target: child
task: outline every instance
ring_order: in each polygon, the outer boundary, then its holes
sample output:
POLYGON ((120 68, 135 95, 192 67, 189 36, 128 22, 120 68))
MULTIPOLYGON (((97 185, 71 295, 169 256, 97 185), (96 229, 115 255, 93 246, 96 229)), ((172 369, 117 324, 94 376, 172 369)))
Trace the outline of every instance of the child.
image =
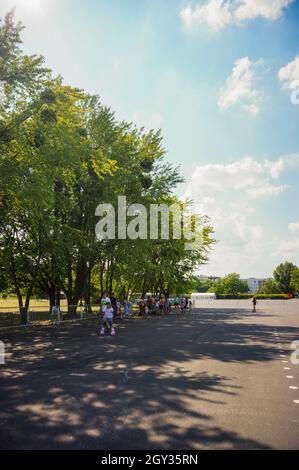
POLYGON ((106 304, 106 306, 102 322, 102 326, 100 331, 100 335, 102 336, 105 335, 105 328, 106 330, 106 331, 110 330, 111 334, 111 336, 115 336, 115 329, 113 326, 113 309, 111 305, 111 301, 106 304))
POLYGON ((159 307, 160 303, 159 302, 159 298, 156 298, 155 301, 155 314, 158 315, 159 313, 159 307))
POLYGON ((127 297, 124 302, 124 313, 125 317, 129 317, 131 313, 131 304, 128 300, 127 297))
POLYGON ((175 310, 178 315, 179 311, 180 300, 178 296, 176 296, 174 303, 175 307, 175 310))
POLYGON ((123 319, 122 308, 121 309, 121 304, 118 300, 117 303, 116 308, 117 312, 117 316, 121 318, 122 319, 123 319))
POLYGON ((181 297, 180 301, 180 305, 181 313, 184 314, 185 312, 185 298, 183 297, 181 297))
POLYGON ((151 296, 149 295, 147 296, 146 305, 146 310, 148 315, 152 313, 153 307, 153 300, 151 296))
POLYGON ((139 302, 139 315, 141 315, 141 316, 145 315, 145 304, 142 298, 139 302))
POLYGON ((56 304, 55 304, 52 309, 51 315, 52 317, 56 317, 57 321, 57 325, 58 324, 62 323, 62 317, 60 309, 58 305, 56 304))

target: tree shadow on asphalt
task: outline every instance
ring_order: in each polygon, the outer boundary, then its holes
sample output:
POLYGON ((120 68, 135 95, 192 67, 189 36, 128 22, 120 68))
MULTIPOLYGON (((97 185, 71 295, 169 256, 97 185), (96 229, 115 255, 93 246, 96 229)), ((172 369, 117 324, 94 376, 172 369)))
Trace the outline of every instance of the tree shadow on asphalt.
POLYGON ((185 371, 178 368, 165 375, 156 367, 152 367, 142 372, 131 369, 127 371, 123 366, 123 361, 110 361, 106 359, 104 365, 98 361, 85 366, 82 362, 65 374, 60 374, 56 370, 38 375, 33 382, 24 376, 17 383, 5 384, 0 392, 10 396, 0 414, 1 420, 0 448, 6 449, 183 449, 210 446, 241 448, 265 448, 260 444, 251 440, 243 439, 233 432, 229 432, 213 425, 208 414, 203 412, 205 402, 209 402, 222 408, 226 402, 218 397, 236 393, 226 391, 229 378, 203 373, 186 376, 185 371), (207 397, 214 394, 218 396, 216 401, 207 397))
MULTIPOLYGON (((119 326, 117 338, 98 338, 95 325, 70 325, 66 327, 29 331, 20 335, 7 335, 8 354, 6 367, 2 371, 0 396, 2 405, 0 416, 1 421, 0 448, 5 449, 191 449, 210 447, 242 449, 267 448, 265 444, 249 439, 215 425, 209 412, 224 414, 227 398, 239 393, 238 387, 231 382, 231 378, 205 372, 203 359, 215 359, 226 362, 241 362, 270 361, 277 357, 273 327, 262 324, 239 321, 243 313, 235 310, 231 315, 219 313, 216 320, 206 316, 168 317, 144 319, 128 322, 119 326)), ((299 328, 275 327, 286 340, 292 341, 299 332, 299 328)))

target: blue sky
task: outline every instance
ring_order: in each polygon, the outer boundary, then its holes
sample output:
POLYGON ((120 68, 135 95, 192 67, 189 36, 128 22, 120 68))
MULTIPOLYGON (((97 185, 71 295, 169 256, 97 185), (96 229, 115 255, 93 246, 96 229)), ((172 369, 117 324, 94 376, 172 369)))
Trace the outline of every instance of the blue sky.
POLYGON ((210 216, 219 241, 208 266, 202 268, 200 273, 220 275, 236 270, 243 276, 269 276, 279 262, 288 259, 299 264, 299 152, 298 131, 299 105, 292 104, 291 95, 299 84, 299 5, 297 0, 200 0, 191 2, 169 0, 0 0, 0 16, 15 5, 16 15, 26 26, 23 36, 25 52, 43 54, 48 65, 68 83, 100 95, 104 103, 111 106, 118 118, 134 121, 137 125, 162 129, 168 160, 180 166, 187 182, 177 191, 192 198, 202 211, 210 216))

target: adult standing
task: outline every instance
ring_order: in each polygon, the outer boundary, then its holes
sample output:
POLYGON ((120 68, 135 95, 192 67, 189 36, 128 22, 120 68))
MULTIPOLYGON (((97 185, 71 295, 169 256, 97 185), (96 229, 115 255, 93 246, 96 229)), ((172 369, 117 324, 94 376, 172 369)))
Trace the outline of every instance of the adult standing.
POLYGON ((252 300, 253 308, 253 313, 257 312, 256 311, 257 300, 256 296, 253 296, 252 300))
POLYGON ((111 301, 107 294, 107 291, 104 291, 101 297, 101 313, 105 315, 107 306, 109 303, 111 306, 111 301))
POLYGON ((176 296, 175 299, 174 303, 175 307, 175 310, 178 315, 179 311, 180 300, 179 296, 176 296))
POLYGON ((183 315, 185 313, 185 309, 186 305, 185 302, 185 297, 181 297, 180 300, 180 308, 183 315))
POLYGON ((118 302, 117 299, 114 293, 112 293, 111 296, 111 305, 113 309, 113 312, 114 316, 117 316, 118 312, 118 304, 117 306, 118 302))
POLYGON ((151 314, 153 309, 153 300, 151 296, 152 295, 148 295, 146 301, 146 305, 148 309, 148 314, 151 314))

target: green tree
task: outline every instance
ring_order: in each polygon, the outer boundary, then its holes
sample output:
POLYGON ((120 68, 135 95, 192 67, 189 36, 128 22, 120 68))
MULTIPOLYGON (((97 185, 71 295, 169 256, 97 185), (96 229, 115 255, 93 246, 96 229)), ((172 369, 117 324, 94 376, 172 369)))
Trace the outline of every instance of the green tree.
POLYGON ((294 269, 293 269, 291 277, 291 287, 295 293, 299 294, 299 268, 297 267, 294 269))
POLYGON ((209 291, 210 289, 214 290, 212 288, 215 283, 215 281, 211 279, 204 279, 197 277, 195 277, 194 282, 194 292, 205 293, 209 291))
POLYGON ((0 105, 0 174, 2 183, 0 190, 0 256, 5 283, 12 286, 17 295, 21 312, 26 312, 33 292, 44 292, 50 297, 50 306, 59 299, 61 290, 66 294, 70 311, 82 300, 89 304, 96 291, 113 290, 129 295, 136 290, 166 293, 182 292, 190 288, 194 269, 208 260, 209 252, 214 242, 212 235, 213 231, 207 218, 190 216, 187 220, 189 225, 203 232, 203 244, 193 251, 185 250, 185 240, 95 240, 96 208, 99 204, 108 202, 117 206, 118 195, 126 195, 128 204, 139 202, 149 208, 150 204, 180 204, 173 192, 177 184, 183 181, 178 169, 163 160, 165 152, 160 131, 145 132, 126 122, 117 122, 112 111, 102 105, 98 97, 89 95, 80 90, 64 85, 61 78, 52 78, 50 71, 43 68, 43 57, 25 56, 20 48, 22 25, 13 23, 13 13, 9 13, 0 27, 0 81, 2 83, 0 105))
POLYGON ((261 288, 259 291, 260 294, 277 294, 281 293, 281 292, 276 281, 274 279, 270 278, 264 280, 261 288))
POLYGON ((4 22, 0 18, 0 147, 12 141, 20 131, 20 125, 33 116, 41 107, 46 102, 51 101, 51 96, 45 88, 46 81, 49 79, 49 70, 43 67, 44 60, 43 57, 34 55, 30 56, 23 54, 21 47, 22 42, 20 34, 24 27, 20 23, 14 24, 14 9, 5 16, 4 22))
POLYGON ((248 286, 246 282, 241 280, 239 274, 235 273, 232 273, 227 275, 223 278, 218 281, 217 280, 209 290, 210 292, 214 292, 218 295, 235 295, 248 292, 248 286))
POLYGON ((274 278, 278 286, 279 290, 283 293, 288 294, 292 292, 291 282, 292 274, 294 270, 296 267, 293 263, 289 262, 284 262, 286 263, 282 263, 275 269, 274 274, 274 278))

